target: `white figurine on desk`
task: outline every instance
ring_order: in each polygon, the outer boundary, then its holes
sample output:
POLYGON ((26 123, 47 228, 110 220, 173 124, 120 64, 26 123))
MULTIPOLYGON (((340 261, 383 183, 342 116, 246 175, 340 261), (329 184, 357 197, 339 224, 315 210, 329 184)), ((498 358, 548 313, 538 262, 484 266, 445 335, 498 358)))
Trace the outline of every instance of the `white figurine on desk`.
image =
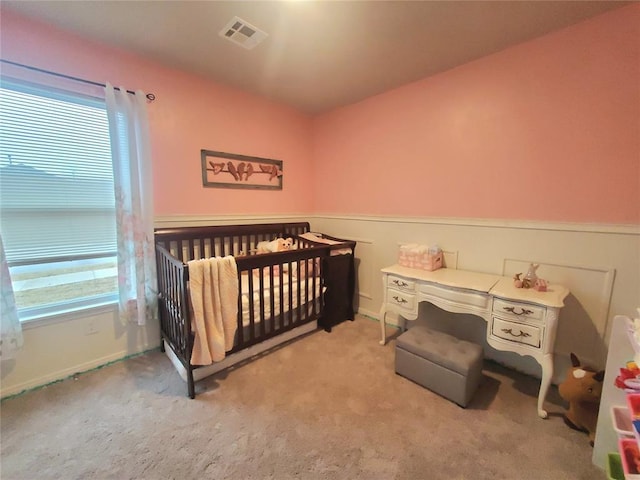
POLYGON ((537 277, 536 272, 540 265, 531 263, 527 272, 523 278, 520 278, 523 273, 517 273, 513 278, 515 288, 526 288, 524 289, 532 288, 538 291, 547 291, 547 282, 544 280, 537 277))

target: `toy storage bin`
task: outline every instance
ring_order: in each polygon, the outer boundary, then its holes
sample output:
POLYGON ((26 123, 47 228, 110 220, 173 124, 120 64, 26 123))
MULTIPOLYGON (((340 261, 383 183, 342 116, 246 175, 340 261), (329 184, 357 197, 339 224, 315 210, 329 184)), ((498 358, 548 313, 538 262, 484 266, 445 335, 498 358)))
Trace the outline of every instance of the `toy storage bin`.
POLYGON ((618 441, 619 447, 619 451, 621 459, 625 480, 640 480, 640 471, 638 468, 636 460, 640 459, 640 452, 637 441, 634 439, 621 439, 618 441))
POLYGON ((614 430, 616 433, 619 439, 624 438, 634 438, 633 426, 630 413, 627 407, 621 406, 613 406, 611 409, 611 418, 614 430))
POLYGON ((483 356, 483 350, 481 346, 423 326, 419 325, 407 330, 397 338, 395 353, 395 369, 396 373, 456 403, 463 408, 467 406, 478 387, 482 376, 483 356))
POLYGON ((625 480, 625 479, 620 453, 609 453, 608 455, 606 467, 607 477, 608 480, 625 480))
POLYGON ((640 393, 628 393, 626 396, 627 404, 629 411, 631 420, 640 419, 640 393))
POLYGON ((433 271, 443 267, 443 252, 437 247, 428 247, 427 245, 409 244, 400 246, 398 254, 398 264, 405 267, 412 268, 421 269, 429 271, 433 271))

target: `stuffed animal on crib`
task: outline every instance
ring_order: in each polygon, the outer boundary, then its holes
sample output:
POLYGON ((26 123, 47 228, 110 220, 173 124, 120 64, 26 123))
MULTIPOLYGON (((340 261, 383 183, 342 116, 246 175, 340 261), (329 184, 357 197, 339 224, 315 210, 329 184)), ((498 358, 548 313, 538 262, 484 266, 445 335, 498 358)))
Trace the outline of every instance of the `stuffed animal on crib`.
POLYGON ((597 421, 604 376, 604 369, 597 372, 587 366, 581 366, 576 354, 571 353, 572 366, 568 371, 565 379, 559 386, 559 394, 569 405, 569 409, 563 416, 565 424, 571 428, 588 434, 591 447, 594 443, 597 421))
POLYGON ((283 238, 279 237, 271 241, 262 241, 257 244, 256 253, 266 253, 290 250, 293 245, 293 240, 291 237, 287 238, 283 238))

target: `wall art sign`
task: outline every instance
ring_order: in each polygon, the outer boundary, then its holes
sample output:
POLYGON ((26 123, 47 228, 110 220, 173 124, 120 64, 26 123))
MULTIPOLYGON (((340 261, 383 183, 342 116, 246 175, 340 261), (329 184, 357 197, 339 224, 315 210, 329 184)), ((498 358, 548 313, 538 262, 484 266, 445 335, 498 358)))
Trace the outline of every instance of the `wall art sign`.
POLYGON ((282 190, 283 176, 283 162, 279 160, 206 150, 201 150, 202 178, 204 187, 252 189, 265 189, 282 190))

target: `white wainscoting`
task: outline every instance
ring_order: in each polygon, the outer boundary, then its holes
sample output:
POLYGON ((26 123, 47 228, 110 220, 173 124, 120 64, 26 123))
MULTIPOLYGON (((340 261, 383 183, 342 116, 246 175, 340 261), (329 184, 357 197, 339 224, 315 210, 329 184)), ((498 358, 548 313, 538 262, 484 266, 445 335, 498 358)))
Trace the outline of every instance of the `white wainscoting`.
POLYGON ((580 360, 584 363, 602 365, 606 363, 607 348, 604 342, 608 328, 610 305, 615 274, 615 268, 580 265, 565 265, 551 264, 535 260, 504 259, 502 274, 508 276, 521 272, 526 272, 530 263, 539 264, 538 276, 552 282, 564 285, 571 291, 562 310, 555 350, 557 354, 568 357, 578 344, 581 352, 580 360))
MULTIPOLYGON (((556 345, 556 368, 554 383, 560 381, 569 365, 568 353, 573 352, 585 362, 590 362, 596 367, 604 367, 611 324, 610 319, 617 314, 632 315, 640 304, 640 225, 582 224, 489 219, 429 218, 319 214, 315 215, 283 215, 261 216, 242 215, 206 216, 169 216, 156 218, 156 226, 172 226, 309 221, 312 230, 356 241, 357 294, 356 305, 359 312, 377 320, 382 300, 381 268, 396 263, 398 246, 404 243, 438 244, 445 253, 445 262, 448 267, 507 275, 526 270, 529 263, 540 263, 538 273, 540 277, 566 285, 572 291, 561 314, 556 345)), ((475 319, 453 318, 433 307, 424 305, 425 315, 450 324, 442 325, 453 333, 464 335, 468 333, 472 340, 483 341, 484 329, 475 319)), ((538 366, 532 359, 514 354, 493 351, 487 346, 487 356, 529 374, 540 376, 538 366)), ((404 322, 388 314, 388 322, 400 325, 404 322)))
MULTIPOLYGON (((376 286, 375 282, 376 280, 372 262, 361 263, 360 259, 365 258, 370 258, 374 255, 375 249, 375 243, 372 239, 356 238, 352 237, 338 236, 340 238, 356 241, 356 268, 358 273, 357 280, 356 292, 358 292, 358 297, 373 301, 374 297, 373 291, 375 290, 376 286)), ((356 299, 356 305, 360 305, 358 299, 356 299)))
MULTIPOLYGON (((366 246, 357 245, 356 251, 359 292, 358 312, 377 319, 382 299, 381 268, 396 263, 398 245, 405 243, 436 244, 445 251, 445 260, 448 267, 506 275, 526 271, 529 263, 539 263, 538 276, 565 285, 572 291, 561 314, 557 337, 554 382, 558 383, 564 376, 569 365, 569 353, 573 352, 584 361, 596 367, 604 367, 612 317, 618 314, 632 315, 640 304, 640 226, 505 221, 501 220, 379 217, 336 215, 317 215, 309 219, 314 230, 349 239, 367 238, 366 246)), ((485 331, 473 320, 445 315, 433 306, 424 306, 425 316, 442 317, 457 324, 446 328, 459 327, 459 334, 474 334, 480 342, 485 331)), ((488 350, 487 356, 529 374, 540 376, 539 368, 530 358, 488 350)), ((394 316, 388 315, 388 320, 394 324, 394 316)), ((402 324, 403 319, 395 319, 396 324, 402 324)))
MULTIPOLYGON (((517 270, 530 260, 542 264, 538 272, 541 277, 567 284, 572 291, 568 306, 561 314, 558 334, 555 381, 564 376, 568 364, 567 353, 573 351, 580 357, 600 362, 607 345, 613 316, 619 314, 633 316, 640 305, 640 225, 575 224, 472 219, 413 218, 347 215, 229 215, 208 216, 158 216, 155 227, 309 221, 313 230, 357 241, 356 254, 358 296, 356 300, 360 313, 377 318, 381 306, 382 288, 380 269, 396 262, 398 243, 438 244, 445 252, 445 262, 450 267, 499 274, 517 270)), ((84 317, 76 317, 55 323, 35 324, 25 332, 25 347, 16 360, 2 363, 0 396, 5 396, 68 376, 72 372, 82 371, 159 345, 158 325, 123 331, 113 313, 88 314, 84 317), (87 335, 87 325, 98 326, 98 334, 87 335)), ((457 328, 460 335, 472 334, 481 339, 487 328, 476 318, 444 316, 436 307, 425 304, 421 311, 428 317, 441 317, 448 327, 457 328)), ((531 358, 488 351, 487 356, 533 375, 540 375, 537 365, 531 358)), ((379 339, 377 335, 367 340, 376 346, 379 339)))
POLYGON ((50 319, 46 322, 29 324, 23 331, 24 345, 14 359, 3 361, 1 367, 1 384, 0 394, 2 398, 66 378, 76 373, 81 373, 117 360, 155 348, 159 345, 159 325, 153 321, 142 327, 132 324, 124 326, 120 322, 117 311, 117 305, 112 305, 111 308, 87 310, 83 316, 81 312, 71 315, 64 315, 57 319, 50 319))

